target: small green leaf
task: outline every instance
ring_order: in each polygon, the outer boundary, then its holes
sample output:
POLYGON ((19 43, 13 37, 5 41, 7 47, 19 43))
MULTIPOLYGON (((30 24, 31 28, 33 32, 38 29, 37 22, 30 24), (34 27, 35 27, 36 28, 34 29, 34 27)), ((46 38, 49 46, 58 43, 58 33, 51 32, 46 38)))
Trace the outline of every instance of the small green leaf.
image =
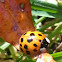
POLYGON ((62 51, 60 52, 56 52, 58 53, 51 54, 55 61, 56 59, 56 62, 62 62, 62 51))
POLYGON ((44 11, 34 10, 30 11, 32 12, 32 15, 39 16, 47 17, 52 18, 58 18, 62 19, 62 14, 56 13, 52 13, 44 11))

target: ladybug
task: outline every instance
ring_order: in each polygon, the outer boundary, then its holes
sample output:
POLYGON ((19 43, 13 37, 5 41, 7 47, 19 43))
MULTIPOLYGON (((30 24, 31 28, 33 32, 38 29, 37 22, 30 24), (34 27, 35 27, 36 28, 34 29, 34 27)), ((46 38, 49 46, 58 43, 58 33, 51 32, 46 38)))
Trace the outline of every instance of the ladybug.
POLYGON ((43 34, 41 32, 35 31, 29 31, 27 32, 20 37, 19 41, 19 45, 20 49, 23 53, 24 54, 32 56, 39 54, 41 54, 39 53, 43 50, 41 49, 47 48, 50 42, 48 38, 43 34))

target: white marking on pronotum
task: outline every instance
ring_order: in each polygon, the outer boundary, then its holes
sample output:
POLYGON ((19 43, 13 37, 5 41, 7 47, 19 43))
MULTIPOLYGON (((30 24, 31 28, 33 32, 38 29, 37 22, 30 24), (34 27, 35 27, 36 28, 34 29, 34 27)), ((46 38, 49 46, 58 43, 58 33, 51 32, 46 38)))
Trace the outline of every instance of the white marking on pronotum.
POLYGON ((50 43, 50 41, 46 36, 45 38, 48 43, 50 43))

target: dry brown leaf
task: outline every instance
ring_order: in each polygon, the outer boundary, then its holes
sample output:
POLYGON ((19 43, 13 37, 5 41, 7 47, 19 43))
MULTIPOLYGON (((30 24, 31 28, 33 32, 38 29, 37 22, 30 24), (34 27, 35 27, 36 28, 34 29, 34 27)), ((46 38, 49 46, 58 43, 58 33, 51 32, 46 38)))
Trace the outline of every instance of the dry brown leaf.
POLYGON ((19 39, 22 34, 30 30, 33 31, 35 30, 32 20, 31 13, 30 0, 0 0, 0 37, 11 44, 12 45, 16 47, 18 49, 19 49, 19 45, 18 42, 19 44, 19 39))

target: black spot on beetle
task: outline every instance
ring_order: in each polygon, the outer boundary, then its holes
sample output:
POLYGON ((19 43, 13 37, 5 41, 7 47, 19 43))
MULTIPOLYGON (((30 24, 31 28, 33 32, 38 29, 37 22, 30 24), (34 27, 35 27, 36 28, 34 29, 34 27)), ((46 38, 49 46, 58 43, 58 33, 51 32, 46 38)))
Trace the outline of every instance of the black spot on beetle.
POLYGON ((29 55, 31 53, 28 51, 25 52, 29 55))
POLYGON ((29 43, 33 41, 33 39, 28 39, 27 42, 29 42, 29 43))
POLYGON ((35 49, 32 51, 36 52, 38 50, 35 49))
POLYGON ((31 33, 30 36, 35 36, 35 34, 33 33, 31 33))
POLYGON ((24 44, 24 48, 27 49, 28 49, 26 44, 25 46, 24 44))
POLYGON ((20 49, 23 53, 23 49, 21 48, 20 49))
POLYGON ((22 44, 19 45, 22 47, 22 44))
POLYGON ((23 42, 23 38, 21 38, 21 42, 23 42))
POLYGON ((41 36, 43 35, 39 34, 37 35, 41 36))
POLYGON ((36 47, 38 46, 36 44, 32 44, 36 47))
POLYGON ((26 34, 25 32, 24 35, 26 34))
POLYGON ((41 40, 38 41, 41 42, 41 40))

